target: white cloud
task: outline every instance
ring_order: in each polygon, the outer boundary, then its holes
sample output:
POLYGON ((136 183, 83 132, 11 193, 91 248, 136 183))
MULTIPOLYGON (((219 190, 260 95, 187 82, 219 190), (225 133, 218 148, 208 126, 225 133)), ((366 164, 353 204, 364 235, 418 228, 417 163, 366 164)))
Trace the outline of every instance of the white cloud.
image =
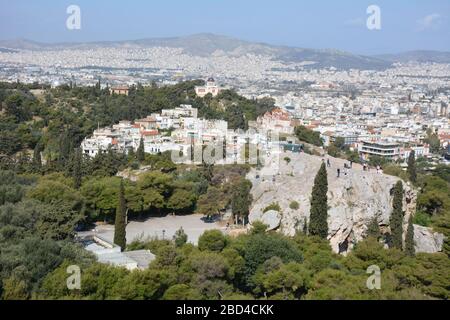
POLYGON ((429 29, 433 29, 434 30, 438 29, 441 23, 442 17, 440 14, 436 13, 432 13, 418 20, 417 19, 418 30, 421 31, 429 29))

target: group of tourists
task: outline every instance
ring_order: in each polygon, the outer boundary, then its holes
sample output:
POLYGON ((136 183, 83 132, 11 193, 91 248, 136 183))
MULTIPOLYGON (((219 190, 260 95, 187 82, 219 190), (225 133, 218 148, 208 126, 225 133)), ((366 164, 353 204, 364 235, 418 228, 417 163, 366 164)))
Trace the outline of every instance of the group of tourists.
MULTIPOLYGON (((343 169, 339 168, 337 168, 337 177, 340 178, 342 173, 343 176, 347 176, 352 168, 353 168, 353 161, 351 161, 344 163, 343 169)), ((365 172, 370 172, 370 167, 367 163, 363 163, 362 165, 364 173, 365 172)), ((376 172, 379 174, 383 174, 383 170, 381 166, 377 164, 376 168, 376 172)), ((326 164, 328 168, 331 168, 331 164, 330 159, 326 159, 326 164)), ((325 162, 325 159, 322 159, 322 162, 325 162)))

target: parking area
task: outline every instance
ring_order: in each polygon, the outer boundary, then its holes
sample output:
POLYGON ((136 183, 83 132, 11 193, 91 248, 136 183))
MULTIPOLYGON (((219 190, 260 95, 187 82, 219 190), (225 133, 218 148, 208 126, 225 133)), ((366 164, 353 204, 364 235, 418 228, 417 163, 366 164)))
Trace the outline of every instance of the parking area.
MULTIPOLYGON (((225 231, 226 227, 217 222, 211 222, 207 223, 202 220, 203 216, 201 215, 171 216, 160 217, 152 217, 145 221, 131 221, 127 226, 126 232, 127 234, 127 243, 131 243, 134 240, 158 237, 160 239, 172 239, 176 231, 182 227, 188 236, 188 242, 195 244, 196 245, 201 234, 208 230, 219 229, 217 230, 225 231)), ((102 225, 96 227, 97 234, 109 241, 113 241, 114 233, 114 225, 102 225)))

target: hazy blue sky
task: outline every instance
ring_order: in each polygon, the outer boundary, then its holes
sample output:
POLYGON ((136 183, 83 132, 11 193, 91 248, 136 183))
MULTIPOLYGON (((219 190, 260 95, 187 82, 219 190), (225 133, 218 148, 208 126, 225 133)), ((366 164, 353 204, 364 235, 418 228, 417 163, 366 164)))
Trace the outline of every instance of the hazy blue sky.
POLYGON ((309 1, 289 0, 102 0, 0 0, 0 39, 23 38, 45 42, 93 41, 104 40, 128 40, 141 38, 175 36, 206 32, 228 35, 248 40, 303 47, 318 48, 335 48, 360 53, 390 53, 415 49, 425 49, 450 51, 450 0, 313 0, 309 1), (366 9, 371 3, 381 7, 382 29, 378 31, 369 31, 366 27, 366 9), (82 30, 71 31, 66 28, 65 23, 67 18, 66 9, 71 4, 80 5, 82 17, 82 30))

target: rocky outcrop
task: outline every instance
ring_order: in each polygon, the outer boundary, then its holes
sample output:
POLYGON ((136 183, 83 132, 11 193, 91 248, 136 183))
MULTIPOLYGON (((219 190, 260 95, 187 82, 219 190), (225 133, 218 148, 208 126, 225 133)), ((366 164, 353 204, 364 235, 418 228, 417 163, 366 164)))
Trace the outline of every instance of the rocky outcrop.
POLYGON ((118 172, 116 176, 135 182, 138 180, 139 176, 151 170, 153 168, 150 166, 143 166, 138 169, 135 170, 131 169, 128 168, 120 172, 118 172))
POLYGON ((280 225, 281 221, 281 216, 279 212, 274 210, 269 210, 261 215, 260 220, 263 223, 268 226, 267 229, 268 231, 277 229, 280 225))
MULTIPOLYGON (((367 227, 374 217, 378 222, 382 232, 389 232, 389 219, 392 209, 392 189, 399 178, 378 173, 373 170, 365 173, 360 165, 354 165, 347 173, 344 169, 345 160, 330 158, 331 167, 327 168, 329 188, 328 196, 329 216, 328 220, 329 232, 328 238, 334 251, 343 253, 351 249, 353 245, 364 238, 367 232, 367 227), (337 168, 341 169, 341 177, 337 177, 337 168)), ((296 154, 288 152, 273 158, 278 163, 277 170, 268 175, 264 175, 264 168, 262 171, 252 170, 247 177, 253 184, 252 192, 254 201, 250 214, 250 222, 258 220, 267 220, 263 213, 265 208, 274 203, 278 204, 280 208, 279 217, 279 231, 292 236, 299 230, 303 230, 305 223, 309 222, 310 198, 314 179, 324 159, 302 153, 296 154), (299 209, 290 209, 290 205, 294 201, 299 203, 299 209)), ((408 218, 416 211, 416 193, 409 185, 404 183, 405 195, 404 200, 405 218, 404 229, 406 233, 408 218)))
POLYGON ((422 227, 424 226, 414 225, 414 235, 415 249, 416 253, 433 253, 442 251, 444 240, 444 235, 442 234, 433 232, 430 228, 422 227))

